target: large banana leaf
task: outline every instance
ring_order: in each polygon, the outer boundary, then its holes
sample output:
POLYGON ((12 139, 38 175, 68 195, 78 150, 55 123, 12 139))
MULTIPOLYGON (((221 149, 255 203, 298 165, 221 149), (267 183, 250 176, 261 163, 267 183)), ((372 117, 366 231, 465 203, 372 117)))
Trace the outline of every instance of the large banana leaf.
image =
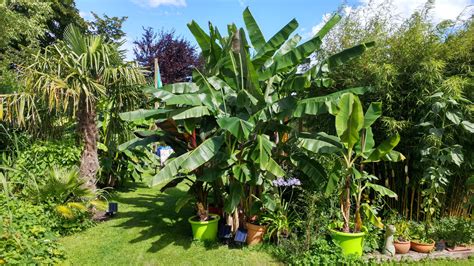
POLYGON ((337 24, 337 22, 341 19, 340 15, 336 14, 329 20, 313 38, 306 42, 300 45, 281 56, 275 57, 272 65, 260 76, 260 80, 264 80, 270 77, 288 69, 289 68, 295 67, 300 64, 313 53, 321 47, 323 37, 337 24))
POLYGON ((257 53, 253 59, 252 63, 257 67, 263 65, 268 59, 272 57, 275 52, 284 44, 291 34, 295 31, 298 26, 298 22, 294 19, 293 19, 265 43, 261 49, 257 53))
POLYGON ((119 151, 123 151, 127 149, 132 149, 139 146, 145 146, 152 143, 158 142, 161 138, 162 134, 159 132, 157 132, 153 135, 142 138, 135 138, 119 145, 118 148, 119 151))
POLYGON ((397 198, 397 194, 391 190, 383 186, 371 183, 367 182, 369 183, 366 183, 366 186, 373 189, 375 191, 382 196, 387 196, 391 198, 397 198))
POLYGON ((272 155, 272 150, 275 145, 274 143, 270 141, 269 136, 262 134, 261 135, 257 135, 256 139, 257 145, 252 153, 251 158, 255 163, 257 163, 262 171, 267 171, 278 177, 283 177, 285 174, 284 170, 273 160, 272 155))
POLYGON ((170 92, 174 94, 193 93, 199 91, 199 86, 194 83, 188 82, 182 82, 180 83, 168 84, 163 87, 162 90, 164 90, 170 92))
POLYGON ((215 90, 220 91, 221 91, 227 95, 230 94, 234 94, 236 93, 234 89, 231 88, 225 81, 220 78, 216 76, 212 76, 207 78, 207 81, 215 90))
POLYGON ((188 94, 174 95, 166 99, 165 101, 167 105, 181 105, 198 106, 202 105, 202 103, 207 100, 206 99, 207 95, 203 93, 199 94, 188 94))
POLYGON ((219 107, 224 101, 224 95, 222 95, 222 90, 221 92, 217 91, 204 75, 198 70, 196 69, 195 73, 197 73, 196 77, 197 83, 201 88, 201 92, 206 94, 207 95, 205 99, 204 104, 210 108, 208 109, 214 112, 219 112, 219 107))
POLYGON ((205 106, 197 106, 195 107, 178 109, 172 112, 171 114, 171 118, 175 120, 180 120, 192 118, 197 118, 205 116, 210 114, 208 108, 205 106))
POLYGON ((251 180, 252 179, 251 176, 250 170, 247 166, 246 164, 237 164, 232 167, 232 172, 234 177, 242 183, 245 183, 251 180))
POLYGON ((364 162, 377 162, 384 158, 383 157, 391 152, 398 144, 400 140, 400 136, 398 133, 391 136, 380 144, 368 157, 364 162))
POLYGON ((200 47, 202 52, 205 57, 209 56, 211 48, 210 41, 211 43, 211 39, 209 35, 205 33, 203 29, 202 29, 194 20, 187 24, 187 25, 191 32, 194 36, 197 42, 200 47))
POLYGON ((380 102, 372 102, 366 112, 364 116, 364 126, 362 127, 367 128, 369 127, 381 116, 382 112, 382 103, 380 102))
POLYGON ((160 184, 164 182, 168 182, 174 178, 175 178, 179 171, 179 169, 183 162, 184 162, 191 152, 187 152, 178 157, 168 159, 166 164, 152 179, 150 185, 153 186, 160 184))
POLYGON ((381 229, 384 227, 380 217, 378 217, 376 211, 367 203, 363 203, 362 202, 361 207, 363 210, 365 215, 369 221, 371 223, 375 226, 381 229))
POLYGON ((370 89, 366 87, 354 87, 356 88, 351 88, 339 91, 323 96, 308 98, 298 101, 293 116, 297 117, 301 117, 305 114, 310 115, 315 115, 325 113, 329 111, 329 107, 333 101, 335 101, 340 98, 340 96, 346 93, 351 93, 359 95, 363 94, 370 89))
POLYGON ((296 47, 301 40, 302 38, 300 35, 296 34, 294 36, 287 40, 281 48, 276 52, 275 56, 281 56, 287 53, 296 47))
POLYGON ((326 134, 326 133, 321 132, 316 134, 315 138, 299 138, 297 144, 298 146, 314 153, 329 153, 327 154, 338 152, 342 150, 343 146, 342 146, 338 137, 326 134))
POLYGON ((252 61, 251 61, 249 52, 247 48, 248 45, 246 39, 245 33, 243 29, 240 29, 238 33, 240 36, 238 40, 240 41, 239 48, 240 46, 239 53, 238 64, 240 68, 243 73, 240 73, 241 77, 243 77, 246 82, 242 89, 246 89, 256 98, 263 101, 263 94, 259 82, 259 78, 256 70, 252 61))
POLYGON ((255 125, 247 121, 241 119, 237 117, 225 117, 217 120, 218 125, 223 129, 229 132, 238 139, 240 140, 244 140, 248 139, 249 135, 252 131, 254 129, 255 125))
POLYGON ((362 156, 368 156, 374 147, 375 146, 375 142, 372 129, 370 126, 362 130, 365 130, 363 134, 365 134, 361 138, 356 144, 354 148, 354 149, 358 154, 362 154, 362 156), (362 147, 362 140, 365 140, 364 147, 362 147))
POLYGON ((139 109, 137 110, 128 112, 120 113, 119 116, 122 120, 129 122, 137 121, 150 118, 154 118, 155 119, 160 117, 164 117, 164 114, 168 113, 172 110, 164 109, 155 109, 151 110, 139 109))
POLYGON ((322 41, 319 36, 312 39, 300 45, 288 52, 281 56, 275 58, 273 64, 260 76, 260 80, 265 80, 289 68, 294 67, 300 64, 309 56, 315 51, 320 48, 322 41))
POLYGON ((265 40, 263 35, 258 25, 248 7, 244 10, 243 15, 243 17, 248 33, 250 39, 255 50, 258 51, 262 48, 265 43, 265 40))
POLYGON ((342 95, 339 101, 338 108, 339 109, 335 119, 336 131, 341 141, 348 149, 352 149, 359 139, 359 131, 362 129, 364 121, 364 117, 362 109, 362 106, 358 97, 350 93, 342 95))
POLYGON ((191 187, 188 192, 189 193, 187 193, 176 201, 175 210, 176 213, 180 212, 181 209, 192 200, 196 197, 192 193, 191 187))
POLYGON ((291 161, 297 168, 299 170, 312 180, 313 184, 318 186, 327 182, 327 176, 325 171, 323 167, 319 163, 319 162, 302 153, 296 153, 291 156, 291 161))
POLYGON ((209 59, 207 63, 211 66, 216 64, 221 57, 222 51, 222 49, 216 42, 219 35, 218 31, 216 31, 216 28, 211 24, 213 23, 209 22, 210 42, 210 49, 209 53, 210 55, 209 59))
POLYGON ((316 34, 314 37, 320 37, 321 39, 324 38, 327 33, 340 21, 342 17, 338 13, 334 14, 316 34))
POLYGON ((217 136, 206 140, 202 143, 195 149, 191 151, 187 157, 182 163, 181 168, 188 172, 192 171, 196 169, 214 157, 218 152, 224 141, 224 136, 217 136))
POLYGON ((229 194, 225 202, 225 211, 228 213, 232 213, 238 205, 239 204, 241 199, 244 194, 244 191, 241 183, 236 181, 230 183, 229 194))
POLYGON ((360 44, 350 48, 344 50, 327 58, 326 61, 327 62, 329 71, 333 71, 336 67, 344 64, 350 60, 356 58, 360 56, 369 48, 375 45, 375 42, 369 42, 361 44, 360 44))

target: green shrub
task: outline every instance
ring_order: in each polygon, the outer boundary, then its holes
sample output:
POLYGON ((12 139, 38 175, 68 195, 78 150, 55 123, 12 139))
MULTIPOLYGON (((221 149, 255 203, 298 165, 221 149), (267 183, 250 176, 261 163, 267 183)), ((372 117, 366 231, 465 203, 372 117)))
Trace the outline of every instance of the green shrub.
POLYGON ((24 189, 28 200, 48 205, 50 210, 56 213, 58 217, 53 228, 62 235, 84 230, 94 224, 90 219, 90 215, 89 208, 94 207, 101 209, 105 209, 105 203, 98 198, 102 196, 103 190, 99 189, 93 190, 84 186, 84 182, 79 176, 79 171, 77 167, 67 168, 53 167, 46 171, 44 177, 40 180, 36 180, 36 182, 29 182, 24 189))
POLYGON ((16 161, 16 168, 20 170, 26 170, 35 176, 43 175, 46 170, 53 166, 69 167, 78 165, 81 155, 82 148, 76 144, 71 140, 64 141, 42 141, 36 142, 22 152, 16 161))
POLYGON ((411 237, 412 240, 415 241, 423 243, 431 243, 431 238, 433 235, 433 227, 428 224, 429 223, 422 222, 410 221, 409 224, 409 233, 411 237))
POLYGON ((52 229, 57 221, 57 215, 51 212, 46 205, 40 205, 17 199, 8 199, 4 194, 0 194, 0 260, 10 264, 19 264, 23 265, 30 264, 55 264, 64 259, 64 252, 55 239, 60 235, 52 229))
POLYGON ((364 252, 367 253, 379 250, 385 245, 383 245, 384 239, 384 233, 385 231, 369 223, 365 224, 365 225, 368 231, 364 238, 364 252))
POLYGON ((434 231, 432 235, 436 240, 445 240, 448 246, 454 246, 462 244, 469 244, 473 242, 474 238, 474 225, 471 220, 459 217, 447 217, 441 219, 434 224, 434 231))
POLYGON ((360 258, 352 257, 346 257, 341 254, 341 249, 330 240, 320 237, 313 242, 309 249, 304 248, 304 242, 298 239, 294 239, 282 242, 282 243, 279 247, 275 249, 274 254, 282 261, 291 265, 325 265, 348 264, 354 264, 361 263, 360 258))

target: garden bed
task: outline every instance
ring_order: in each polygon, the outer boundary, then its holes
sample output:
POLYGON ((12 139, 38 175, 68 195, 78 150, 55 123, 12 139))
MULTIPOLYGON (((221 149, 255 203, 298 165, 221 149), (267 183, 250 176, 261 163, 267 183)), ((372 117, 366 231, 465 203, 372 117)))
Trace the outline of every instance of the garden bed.
POLYGON ((467 251, 457 251, 451 252, 446 250, 444 251, 436 251, 429 253, 419 253, 414 251, 410 251, 406 254, 397 254, 393 257, 379 253, 375 253, 369 254, 363 257, 368 261, 374 261, 378 263, 382 262, 393 261, 399 262, 404 261, 416 261, 425 260, 448 259, 467 259, 474 255, 474 251, 471 246, 471 249, 467 251))

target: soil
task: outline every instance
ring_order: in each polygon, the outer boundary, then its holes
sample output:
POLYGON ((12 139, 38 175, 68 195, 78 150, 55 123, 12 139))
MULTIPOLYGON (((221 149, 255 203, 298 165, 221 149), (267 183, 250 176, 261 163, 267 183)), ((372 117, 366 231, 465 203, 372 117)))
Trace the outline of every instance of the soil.
POLYGON ((206 220, 202 221, 200 219, 198 216, 195 216, 190 220, 195 221, 199 221, 204 222, 211 221, 216 219, 216 217, 212 216, 208 216, 206 220))

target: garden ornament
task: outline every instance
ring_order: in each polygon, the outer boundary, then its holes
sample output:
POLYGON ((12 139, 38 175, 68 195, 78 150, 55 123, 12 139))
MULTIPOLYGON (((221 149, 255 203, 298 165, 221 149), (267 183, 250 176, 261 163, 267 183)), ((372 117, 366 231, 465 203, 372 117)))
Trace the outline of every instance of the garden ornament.
POLYGON ((383 253, 383 254, 391 256, 394 256, 395 254, 395 247, 393 243, 394 239, 394 235, 396 231, 396 229, 394 225, 388 225, 386 229, 385 236, 386 237, 385 246, 383 253))

